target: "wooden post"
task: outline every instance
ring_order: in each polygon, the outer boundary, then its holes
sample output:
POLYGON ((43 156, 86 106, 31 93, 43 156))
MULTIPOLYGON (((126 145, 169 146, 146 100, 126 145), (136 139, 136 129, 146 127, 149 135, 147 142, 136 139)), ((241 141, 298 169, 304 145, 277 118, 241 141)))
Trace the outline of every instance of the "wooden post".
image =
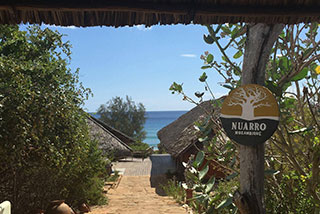
MULTIPOLYGON (((264 144, 260 144, 253 146, 248 146, 240 145, 240 193, 235 194, 234 197, 235 202, 241 214, 265 214, 264 197, 264 144)), ((242 75, 242 85, 253 83, 254 84, 264 85, 265 77, 265 69, 274 43, 284 28, 284 24, 277 24, 269 25, 260 23, 258 24, 248 24, 247 35, 243 64, 242 75)))

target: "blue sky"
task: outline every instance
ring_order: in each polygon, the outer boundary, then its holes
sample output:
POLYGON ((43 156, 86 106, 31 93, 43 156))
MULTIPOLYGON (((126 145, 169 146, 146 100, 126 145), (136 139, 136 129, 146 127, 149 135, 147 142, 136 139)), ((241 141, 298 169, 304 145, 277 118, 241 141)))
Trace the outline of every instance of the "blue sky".
MULTIPOLYGON (((62 27, 49 27, 67 35, 64 40, 69 40, 72 45, 72 53, 71 69, 80 68, 80 80, 85 87, 91 88, 94 96, 89 98, 85 105, 85 110, 92 112, 96 111, 100 105, 105 103, 113 97, 117 96, 124 97, 128 95, 136 102, 140 102, 144 104, 147 111, 172 110, 190 110, 194 105, 182 100, 181 96, 171 94, 169 88, 172 82, 182 83, 187 94, 193 97, 194 92, 199 91, 203 91, 204 86, 197 80, 204 70, 199 69, 203 64, 200 55, 207 51, 213 53, 215 57, 219 57, 219 53, 214 46, 206 44, 203 40, 203 34, 207 33, 205 26, 194 25, 173 25, 169 26, 154 26, 150 29, 143 26, 117 28, 109 27, 96 27, 82 28, 70 27, 66 28, 62 27)), ((217 84, 222 81, 218 75, 212 71, 207 71, 208 76, 208 81, 217 98, 226 93, 227 91, 217 84)), ((207 94, 206 98, 211 97, 207 94)))

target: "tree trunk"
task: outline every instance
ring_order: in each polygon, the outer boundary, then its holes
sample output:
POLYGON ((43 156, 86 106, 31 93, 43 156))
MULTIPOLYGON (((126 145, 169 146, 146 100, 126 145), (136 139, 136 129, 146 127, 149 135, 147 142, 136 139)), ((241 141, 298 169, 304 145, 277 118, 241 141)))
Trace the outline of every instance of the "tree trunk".
MULTIPOLYGON (((241 214, 265 214, 264 197, 264 144, 261 144, 253 146, 248 146, 240 145, 240 193, 235 194, 235 202, 241 214)), ((258 24, 248 24, 247 33, 247 37, 243 62, 242 79, 242 85, 253 83, 254 84, 264 85, 265 77, 265 69, 274 43, 284 28, 284 24, 279 24, 269 25, 260 23, 258 24)))
POLYGON ((252 104, 250 103, 246 103, 242 105, 242 113, 241 118, 244 119, 249 120, 253 120, 254 118, 254 108, 252 104))

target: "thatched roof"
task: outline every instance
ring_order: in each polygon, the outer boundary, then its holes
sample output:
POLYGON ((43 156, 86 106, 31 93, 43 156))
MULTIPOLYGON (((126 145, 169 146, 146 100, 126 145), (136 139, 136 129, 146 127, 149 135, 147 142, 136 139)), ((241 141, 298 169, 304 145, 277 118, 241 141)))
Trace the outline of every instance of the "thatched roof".
POLYGON ((110 132, 118 138, 124 143, 129 146, 133 144, 134 142, 135 144, 135 140, 131 137, 130 137, 122 132, 108 125, 100 120, 95 118, 96 117, 92 117, 93 121, 94 120, 110 132))
POLYGON ((0 24, 17 24, 22 23, 52 24, 65 26, 72 25, 85 27, 88 26, 111 26, 118 27, 120 26, 144 24, 148 26, 160 24, 190 24, 188 23, 201 24, 232 23, 243 22, 285 23, 290 24, 295 23, 320 21, 320 1, 316 0, 210 0, 94 0, 40 0, 2 0, 0 3, 0 24))
POLYGON ((198 142, 198 140, 200 133, 195 127, 194 124, 197 121, 207 118, 207 112, 218 117, 219 110, 214 108, 212 101, 205 101, 188 112, 184 114, 176 120, 170 124, 160 130, 157 134, 160 141, 160 147, 165 149, 168 153, 175 157, 179 156, 182 153, 187 149, 194 144, 198 142))
POLYGON ((132 149, 116 136, 105 127, 109 127, 108 126, 97 119, 91 116, 88 116, 87 121, 90 130, 90 134, 92 138, 98 141, 99 145, 99 147, 104 153, 113 155, 116 158, 126 157, 132 155, 132 149))

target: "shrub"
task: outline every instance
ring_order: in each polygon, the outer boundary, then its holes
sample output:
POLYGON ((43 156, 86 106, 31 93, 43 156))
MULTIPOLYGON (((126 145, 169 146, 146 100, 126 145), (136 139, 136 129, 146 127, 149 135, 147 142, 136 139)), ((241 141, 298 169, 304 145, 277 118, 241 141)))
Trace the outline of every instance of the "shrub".
POLYGON ((45 208, 51 200, 62 199, 74 206, 81 202, 86 202, 91 204, 100 203, 104 200, 102 193, 103 177, 105 169, 105 163, 98 148, 97 143, 90 140, 86 119, 86 114, 82 111, 81 106, 90 93, 78 81, 78 71, 72 72, 68 67, 71 52, 69 42, 62 42, 62 35, 47 29, 42 30, 37 26, 31 26, 26 31, 20 31, 18 26, 0 26, 0 154, 0 198, 11 201, 13 205, 13 213, 26 213, 30 210, 37 208, 45 208))
POLYGON ((178 203, 183 203, 185 199, 185 191, 179 182, 175 180, 175 178, 171 179, 169 179, 166 184, 162 185, 161 186, 161 187, 164 191, 166 195, 173 197, 178 203))
POLYGON ((129 96, 126 96, 126 99, 117 96, 108 101, 105 105, 100 106, 97 112, 100 116, 100 120, 111 126, 116 129, 133 138, 137 141, 141 141, 145 139, 146 133, 143 129, 144 129, 144 124, 146 119, 145 116, 145 106, 141 103, 136 104, 129 96))

